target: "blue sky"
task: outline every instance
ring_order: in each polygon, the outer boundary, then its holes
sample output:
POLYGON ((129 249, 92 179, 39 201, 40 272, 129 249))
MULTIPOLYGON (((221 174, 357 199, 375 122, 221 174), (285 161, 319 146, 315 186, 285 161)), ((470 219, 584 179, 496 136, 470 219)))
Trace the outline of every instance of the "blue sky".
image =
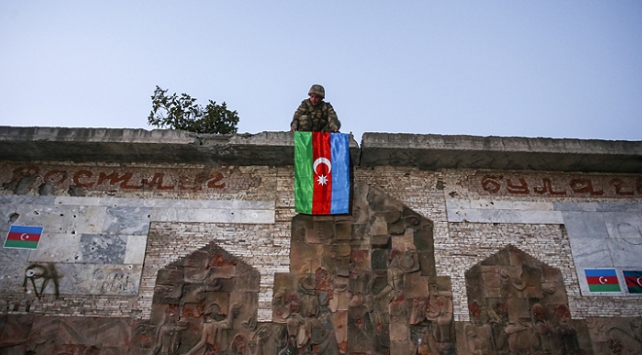
POLYGON ((0 125, 132 128, 154 129, 146 123, 155 86, 194 96, 204 106, 209 98, 239 112, 239 133, 288 130, 292 114, 314 82, 326 87, 326 100, 333 104, 343 124, 341 132, 353 132, 358 142, 363 132, 574 138, 620 140, 642 140, 642 1, 322 1, 316 2, 282 1, 32 1, 0 1, 0 125))

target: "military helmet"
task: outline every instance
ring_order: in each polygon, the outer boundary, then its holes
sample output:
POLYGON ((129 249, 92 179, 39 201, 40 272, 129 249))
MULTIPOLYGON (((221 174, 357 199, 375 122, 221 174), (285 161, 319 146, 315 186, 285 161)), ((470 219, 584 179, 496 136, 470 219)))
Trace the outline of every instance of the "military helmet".
POLYGON ((317 95, 323 98, 325 98, 325 90, 323 86, 318 84, 313 84, 308 93, 308 95, 316 94, 317 95))

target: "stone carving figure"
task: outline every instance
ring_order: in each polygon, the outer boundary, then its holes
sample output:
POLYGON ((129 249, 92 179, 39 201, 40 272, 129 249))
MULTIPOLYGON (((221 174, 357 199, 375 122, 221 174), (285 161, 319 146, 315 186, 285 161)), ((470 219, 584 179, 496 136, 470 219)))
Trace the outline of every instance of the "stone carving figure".
POLYGON ((202 336, 199 342, 184 355, 197 355, 214 354, 225 351, 229 343, 227 334, 232 325, 233 321, 240 313, 242 305, 238 304, 234 304, 226 315, 222 313, 219 304, 213 303, 208 307, 209 309, 205 312, 205 316, 202 331, 202 336))
POLYGON ((471 324, 472 325, 467 325, 464 329, 466 340, 467 349, 471 355, 489 355, 493 354, 492 345, 490 341, 491 337, 491 329, 489 325, 485 324, 479 327, 471 324))
POLYGON ((274 318, 281 323, 285 323, 292 313, 299 313, 300 303, 300 297, 295 293, 289 293, 286 288, 280 288, 277 290, 275 290, 272 303, 274 310, 274 318))
POLYGON ((535 303, 531 308, 531 316, 533 324, 533 335, 538 349, 545 352, 550 352, 554 349, 553 340, 553 328, 547 318, 545 310, 540 303, 535 303))
POLYGON ((319 302, 318 298, 316 294, 316 281, 315 276, 311 274, 299 280, 299 284, 298 291, 301 295, 300 300, 300 314, 304 317, 313 317, 317 315, 319 311, 319 302))
POLYGON ((430 295, 428 304, 426 306, 426 319, 432 322, 433 326, 433 336, 437 342, 451 342, 451 327, 453 316, 453 312, 452 295, 450 291, 439 291, 436 284, 430 284, 430 295))
POLYGON ((500 272, 500 280, 502 285, 504 289, 508 289, 509 291, 516 292, 517 295, 521 295, 521 293, 525 290, 526 286, 523 281, 521 272, 517 275, 512 275, 506 268, 502 268, 500 272), (512 288, 514 290, 509 290, 512 288))
POLYGON ((441 349, 444 344, 452 341, 451 337, 452 329, 452 296, 450 292, 439 290, 436 284, 430 284, 429 297, 417 299, 413 300, 413 307, 410 318, 410 324, 417 324, 427 319, 430 325, 428 330, 424 334, 419 345, 418 350, 419 354, 427 354, 440 353, 445 349, 441 349))
POLYGON ((616 326, 612 327, 608 330, 609 340, 612 352, 624 355, 629 354, 638 354, 642 353, 642 325, 640 319, 635 319, 628 322, 627 326, 616 326))
POLYGON ((577 333, 572 324, 571 315, 569 309, 564 305, 559 305, 555 310, 555 314, 557 325, 556 329, 562 353, 574 353, 580 350, 579 342, 577 333))
POLYGON ((169 306, 163 315, 161 323, 157 329, 155 347, 151 354, 158 355, 165 355, 174 354, 179 345, 177 340, 180 331, 185 330, 188 324, 178 323, 176 321, 176 317, 177 307, 173 306, 169 306))
POLYGON ((503 351, 508 351, 508 335, 503 331, 508 322, 508 315, 507 306, 504 301, 497 301, 494 307, 486 309, 486 312, 488 316, 488 322, 492 330, 492 338, 494 350, 500 353, 503 351))
POLYGON ((517 322, 508 323, 504 329, 504 331, 508 336, 508 346, 511 354, 516 354, 527 353, 532 346, 532 326, 529 319, 518 319, 517 322))

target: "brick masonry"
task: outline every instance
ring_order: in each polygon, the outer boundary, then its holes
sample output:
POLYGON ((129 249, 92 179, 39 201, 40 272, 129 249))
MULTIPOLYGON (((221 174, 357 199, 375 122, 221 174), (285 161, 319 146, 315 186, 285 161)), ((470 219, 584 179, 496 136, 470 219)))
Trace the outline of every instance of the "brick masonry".
MULTIPOLYGON (((295 216, 292 186, 293 180, 292 167, 169 164, 29 163, 5 162, 0 166, 1 206, 0 232, 5 234, 11 224, 47 224, 46 229, 57 228, 62 240, 81 249, 84 245, 73 233, 72 222, 62 220, 60 215, 79 210, 128 206, 150 214, 144 228, 121 232, 134 222, 119 222, 120 230, 103 223, 90 232, 97 235, 126 235, 135 241, 118 251, 122 266, 133 265, 138 268, 135 292, 108 292, 92 289, 61 287, 56 295, 51 282, 43 286, 44 293, 39 296, 22 275, 32 263, 52 263, 62 270, 64 265, 88 265, 71 260, 75 254, 58 245, 41 249, 14 253, 4 250, 0 266, 3 288, 0 292, 0 308, 8 315, 124 317, 139 320, 150 319, 158 270, 212 243, 260 272, 257 322, 272 322, 275 275, 290 272, 290 251, 292 220, 295 216), (134 248, 143 255, 132 257, 134 248), (28 211, 38 211, 38 216, 28 215, 28 211)), ((433 224, 434 254, 436 276, 450 279, 452 295, 452 317, 455 322, 471 322, 465 272, 511 244, 540 262, 559 270, 565 287, 571 319, 598 322, 594 318, 617 318, 638 317, 642 312, 642 297, 623 291, 615 295, 587 293, 586 281, 582 277, 583 268, 590 267, 595 250, 580 254, 574 244, 583 221, 599 214, 603 219, 604 233, 612 233, 612 220, 623 221, 635 231, 642 232, 642 175, 627 173, 567 173, 540 171, 512 171, 469 169, 443 169, 432 171, 409 167, 376 166, 354 168, 354 183, 366 185, 410 208, 433 224)), ((642 261, 617 265, 617 250, 609 249, 612 265, 595 265, 596 267, 635 268, 642 271, 642 261)), ((83 278, 67 271, 59 283, 83 278)), ((97 271, 114 265, 94 261, 91 265, 97 271)), ((629 235, 632 251, 638 251, 637 235, 629 235)), ((94 221, 96 214, 88 214, 87 223, 94 221)), ((100 219, 115 215, 105 212, 100 219)), ((45 279, 38 279, 36 285, 40 286, 45 279)))
MULTIPOLYGON (((250 201, 263 200, 274 206, 274 222, 258 224, 193 222, 165 217, 150 223, 139 294, 135 302, 129 297, 121 298, 106 294, 86 299, 79 295, 63 294, 60 299, 47 301, 51 295, 29 301, 29 310, 48 314, 130 316, 130 311, 140 317, 148 317, 156 270, 171 261, 175 260, 212 241, 261 271, 260 321, 269 321, 273 274, 288 270, 290 221, 293 216, 292 173, 291 168, 249 167, 206 168, 202 166, 114 166, 62 164, 23 165, 7 162, 1 172, 5 198, 14 196, 9 205, 3 205, 3 232, 7 231, 11 204, 33 204, 36 198, 48 198, 41 195, 43 189, 64 199, 75 179, 87 185, 86 197, 78 197, 80 206, 108 204, 115 198, 151 201, 170 201, 172 206, 181 206, 177 198, 187 201, 222 199, 229 201, 250 201), (122 186, 139 186, 134 181, 154 180, 158 181, 154 189, 147 191, 122 186), (215 177, 209 188, 206 180, 196 189, 193 182, 204 172, 215 177), (180 179, 191 182, 190 188, 178 188, 180 179), (82 308, 68 307, 61 299, 69 304, 84 303, 82 308), (131 173, 128 181, 121 179, 131 173), (167 185, 175 188, 157 189, 167 185)), ((464 170, 423 171, 418 169, 394 167, 376 167, 371 169, 355 168, 355 181, 365 183, 402 202, 434 223, 435 255, 438 276, 451 276, 453 288, 454 316, 457 321, 469 320, 463 272, 510 243, 538 259, 563 271, 573 318, 608 316, 636 316, 642 309, 642 298, 621 295, 608 297, 582 296, 567 234, 563 225, 556 222, 526 223, 492 222, 476 223, 448 216, 448 204, 465 203, 469 210, 483 210, 483 205, 496 204, 503 210, 519 211, 531 216, 546 209, 553 202, 576 203, 640 203, 638 188, 639 177, 628 174, 563 174, 552 172, 513 172, 464 170), (536 193, 544 189, 542 181, 551 181, 546 186, 558 195, 536 193), (578 185, 579 181, 592 181, 590 187, 578 185), (520 190, 510 190, 509 186, 522 186, 520 190), (530 186, 529 194, 520 193, 530 186)), ((3 297, 7 310, 22 312, 27 308, 25 299, 5 288, 3 297)), ((51 203, 60 208, 63 202, 51 203)))
MULTIPOLYGON (((572 317, 578 319, 593 317, 637 317, 642 310, 642 297, 635 295, 627 297, 621 295, 606 297, 582 296, 568 236, 561 222, 561 212, 557 211, 559 218, 548 216, 538 223, 525 223, 514 215, 516 211, 529 217, 553 208, 553 202, 593 205, 604 203, 616 206, 640 205, 639 176, 624 174, 566 174, 551 172, 515 172, 468 170, 464 169, 433 172, 416 169, 388 167, 377 167, 355 172, 355 179, 359 179, 401 201, 435 223, 435 256, 438 275, 451 276, 453 287, 454 316, 457 321, 469 321, 465 288, 464 271, 509 244, 517 246, 539 260, 562 270, 567 289, 572 317), (478 223, 472 223, 458 218, 455 222, 449 222, 447 203, 465 201, 467 206, 479 206, 478 210, 489 204, 497 204, 513 214, 514 223, 499 223, 495 220, 478 223), (506 180, 526 181, 526 188, 530 184, 529 194, 510 193, 506 180), (566 188, 566 195, 554 195, 534 192, 537 186, 544 187, 543 181, 555 181, 551 186, 556 192, 566 188), (501 181, 501 185, 489 185, 487 176, 503 177, 492 181, 501 181), (569 182, 576 180, 575 190, 582 190, 574 193, 569 182), (577 181, 584 181, 581 187, 577 181), (557 221, 551 225, 551 219, 557 221)), ((642 228, 642 217, 638 210, 637 226, 642 228)))

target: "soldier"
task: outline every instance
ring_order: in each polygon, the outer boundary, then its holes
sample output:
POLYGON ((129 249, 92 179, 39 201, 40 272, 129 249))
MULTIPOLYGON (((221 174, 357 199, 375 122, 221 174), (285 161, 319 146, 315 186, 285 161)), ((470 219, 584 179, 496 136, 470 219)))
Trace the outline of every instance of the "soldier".
POLYGON ((325 98, 325 91, 323 86, 316 84, 309 89, 309 99, 303 100, 301 104, 297 109, 291 123, 291 131, 307 131, 330 132, 338 132, 341 124, 331 104, 322 100, 325 98))

